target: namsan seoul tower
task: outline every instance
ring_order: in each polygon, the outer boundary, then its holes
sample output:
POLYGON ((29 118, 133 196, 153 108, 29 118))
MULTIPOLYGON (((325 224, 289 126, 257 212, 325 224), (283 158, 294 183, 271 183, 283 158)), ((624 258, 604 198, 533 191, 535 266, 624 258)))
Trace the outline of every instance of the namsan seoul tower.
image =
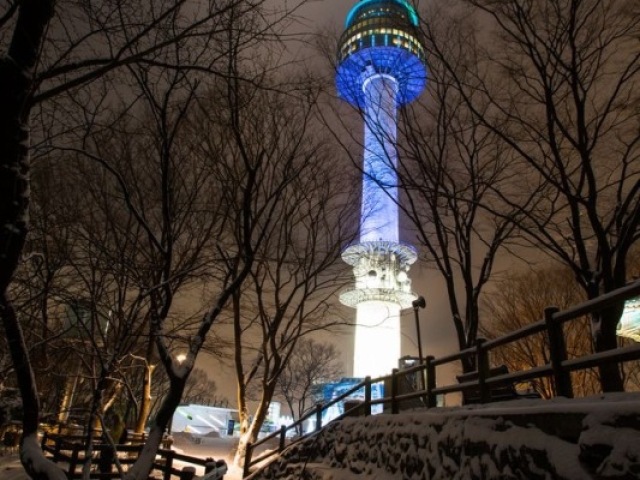
POLYGON ((340 97, 359 108, 364 114, 363 180, 359 243, 350 246, 341 254, 344 261, 354 267, 355 287, 342 293, 340 299, 343 304, 356 308, 356 321, 353 377, 378 376, 389 374, 398 364, 401 343, 400 328, 400 311, 409 307, 416 296, 411 290, 411 282, 407 275, 410 267, 418 256, 414 247, 399 242, 396 131, 397 108, 415 99, 424 89, 426 82, 425 52, 418 33, 418 19, 415 9, 404 0, 360 0, 348 13, 338 49, 337 89, 340 97))

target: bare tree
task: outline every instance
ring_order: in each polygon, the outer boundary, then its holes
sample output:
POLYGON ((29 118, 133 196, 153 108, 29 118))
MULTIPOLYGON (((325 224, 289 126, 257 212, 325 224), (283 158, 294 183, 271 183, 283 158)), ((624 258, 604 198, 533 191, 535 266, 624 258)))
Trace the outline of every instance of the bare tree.
MULTIPOLYGON (((209 115, 208 125, 217 124, 221 134, 209 139, 208 150, 214 152, 220 149, 219 143, 230 142, 235 156, 229 158, 226 168, 238 175, 237 165, 252 164, 254 190, 250 205, 252 222, 259 236, 249 280, 234 293, 229 314, 233 332, 233 352, 237 381, 241 437, 235 463, 243 462, 247 442, 255 442, 274 394, 278 377, 285 367, 298 340, 307 333, 328 327, 340 320, 331 310, 334 296, 347 276, 340 258, 341 247, 353 237, 352 218, 353 193, 349 180, 338 167, 326 141, 316 130, 313 116, 317 93, 305 78, 293 77, 286 71, 254 76, 254 85, 240 79, 249 77, 244 71, 266 63, 258 59, 248 62, 241 55, 230 59, 228 81, 222 83, 211 94, 225 101, 229 117, 211 119, 211 109, 204 105, 203 114, 209 115), (250 395, 257 398, 257 408, 251 413, 248 402, 250 395)), ((236 193, 230 186, 225 192, 233 197, 236 193)), ((265 73, 274 66, 267 61, 265 73)), ((237 38, 231 38, 232 45, 238 45, 237 38)), ((239 242, 231 237, 229 243, 239 242)))
MULTIPOLYGON (((475 118, 455 86, 455 77, 464 83, 466 65, 474 59, 474 48, 463 49, 464 39, 452 32, 465 31, 465 19, 447 18, 434 11, 429 13, 427 18, 432 27, 432 34, 440 39, 447 37, 446 64, 436 56, 428 56, 429 74, 426 91, 418 100, 402 109, 399 130, 397 176, 403 195, 399 206, 411 223, 418 242, 424 249, 423 261, 437 269, 445 283, 451 318, 455 328, 458 346, 461 350, 474 346, 477 336, 480 316, 479 301, 486 285, 493 275, 496 257, 515 240, 516 232, 512 222, 513 208, 496 198, 493 190, 508 184, 515 173, 509 164, 509 156, 499 137, 475 118), (490 211, 482 205, 491 205, 490 211)), ((475 369, 471 359, 462 361, 463 371, 475 369)), ((430 52, 431 46, 427 41, 426 48, 430 52)))
POLYGON ((187 382, 183 398, 183 403, 210 404, 214 401, 217 388, 215 381, 211 380, 205 371, 199 368, 194 368, 187 382))
MULTIPOLYGON (((392 151, 385 152, 389 158, 397 158, 397 166, 388 161, 386 166, 394 171, 394 184, 389 183, 389 176, 370 175, 367 180, 377 183, 398 206, 405 231, 404 236, 411 243, 421 247, 420 261, 439 272, 446 288, 449 311, 455 330, 458 347, 463 350, 475 345, 480 317, 479 302, 485 286, 494 273, 495 258, 517 240, 517 231, 510 219, 516 213, 514 208, 496 196, 493 189, 509 184, 515 172, 510 166, 508 152, 499 136, 476 118, 456 86, 456 80, 464 84, 469 63, 475 62, 475 46, 466 44, 465 29, 473 27, 469 20, 438 11, 445 7, 435 6, 423 15, 431 34, 424 38, 428 76, 425 90, 418 99, 398 109, 397 133, 370 123, 379 121, 357 106, 357 112, 372 136, 390 134, 395 138, 379 138, 379 144, 392 151), (433 37, 445 41, 438 55, 431 55, 433 37), (391 192, 400 191, 396 197, 391 192)), ((326 124, 341 142, 356 169, 363 171, 361 152, 365 147, 360 130, 346 122, 341 111, 334 111, 334 117, 325 119, 326 124), (336 124, 342 125, 342 130, 335 129, 336 124), (359 146, 353 154, 353 145, 359 146)), ((473 359, 462 359, 462 367, 465 372, 474 369, 473 359)), ((333 57, 335 49, 324 46, 325 50, 333 57)))
MULTIPOLYGON (((0 252, 0 310, 23 400, 25 415, 21 453, 23 463, 29 475, 41 478, 64 478, 63 472, 45 460, 37 443, 38 397, 26 344, 7 290, 18 264, 27 233, 27 212, 29 204, 29 124, 32 108, 73 90, 72 101, 83 102, 78 90, 120 68, 135 64, 183 72, 196 71, 216 73, 216 60, 227 55, 226 43, 217 41, 220 35, 240 27, 238 20, 244 20, 242 28, 247 27, 242 48, 250 48, 251 39, 274 35, 274 23, 288 14, 285 10, 270 15, 262 10, 262 2, 196 2, 177 0, 149 8, 146 1, 122 3, 52 2, 26 1, 6 4, 0 18, 0 41, 7 46, 7 54, 0 64, 0 77, 3 86, 0 101, 4 106, 0 115, 0 148, 3 173, 0 177, 0 252), (170 56, 174 46, 195 53, 183 63, 181 55, 170 56)), ((136 212, 150 244, 164 255, 153 284, 145 294, 150 303, 150 338, 155 339, 161 361, 167 369, 172 387, 156 419, 156 424, 139 462, 127 475, 131 478, 146 478, 163 431, 177 403, 194 360, 212 323, 233 290, 238 287, 248 272, 252 257, 250 241, 252 225, 246 220, 239 229, 247 233, 245 242, 238 245, 233 255, 224 255, 228 273, 220 279, 220 295, 206 314, 189 345, 189 357, 183 365, 177 366, 163 335, 163 322, 167 317, 171 304, 172 288, 170 272, 173 256, 179 252, 180 245, 175 243, 175 231, 154 229, 142 215, 125 183, 119 182, 131 212, 136 212)), ((249 174, 241 193, 251 190, 252 178, 249 174)), ((173 212, 165 207, 160 218, 167 221, 173 212)), ((164 207, 169 206, 168 191, 164 189, 164 207)), ((243 215, 247 205, 245 200, 239 214, 243 215)), ((117 170, 110 171, 117 178, 117 170)))
MULTIPOLYGON (((337 380, 342 374, 342 366, 339 362, 339 353, 334 345, 304 338, 299 341, 278 381, 277 391, 279 396, 283 398, 289 408, 294 419, 301 417, 308 408, 308 403, 313 400, 313 388, 322 383, 337 380)), ((298 425, 298 434, 302 434, 302 425, 298 425)))
MULTIPOLYGON (((152 92, 142 92, 140 104, 147 102, 148 108, 142 110, 144 122, 119 114, 105 127, 94 118, 80 139, 79 147, 67 146, 54 151, 66 161, 55 170, 66 179, 60 183, 62 191, 73 192, 67 204, 61 203, 62 208, 74 212, 75 218, 63 231, 74 240, 64 260, 67 285, 57 285, 57 302, 70 305, 80 296, 87 315, 76 315, 74 342, 63 337, 64 349, 76 351, 76 362, 84 367, 77 373, 84 378, 93 398, 88 407, 88 425, 97 427, 124 387, 122 376, 132 353, 142 357, 148 380, 158 358, 150 355, 157 348, 158 336, 163 335, 161 341, 170 346, 179 338, 173 328, 182 327, 186 336, 188 323, 181 321, 159 331, 160 323, 170 318, 171 303, 181 287, 201 277, 211 257, 205 250, 212 251, 216 227, 222 220, 213 207, 202 208, 198 203, 204 195, 217 207, 211 175, 201 175, 203 158, 190 155, 184 115, 193 89, 184 88, 184 74, 178 74, 165 84, 164 102, 155 103, 152 92), (186 102, 174 103, 186 90, 186 102), (155 331, 151 321, 154 317, 159 319, 155 331), (108 315, 108 326, 101 321, 108 315), (165 297, 157 293, 161 288, 165 297)), ((145 387, 138 422, 140 432, 144 428, 151 401, 145 387)), ((48 239, 64 240, 50 232, 43 232, 48 239)), ((89 429, 90 441, 94 429, 89 429)))
POLYGON ((45 29, 53 13, 54 1, 46 2, 25 2, 3 13, 3 31, 9 19, 4 16, 17 15, 15 30, 8 52, 0 61, 0 82, 3 86, 0 95, 0 103, 4 105, 0 119, 0 172, 0 250, 0 311, 22 397, 24 414, 23 435, 21 442, 21 452, 29 452, 21 457, 27 471, 34 476, 40 475, 44 478, 63 480, 65 476, 61 470, 53 468, 38 451, 37 432, 39 416, 38 397, 23 333, 7 291, 17 267, 27 232, 29 154, 28 149, 29 136, 28 123, 31 97, 34 86, 34 76, 45 29))
MULTIPOLYGON (((638 160, 640 141, 637 110, 639 100, 637 84, 640 73, 640 16, 635 1, 566 0, 554 2, 507 1, 491 2, 468 0, 492 21, 489 53, 467 69, 467 74, 476 77, 471 81, 455 76, 456 86, 479 122, 501 138, 510 150, 510 156, 522 166, 522 176, 511 188, 492 189, 495 194, 518 210, 514 222, 527 234, 532 243, 570 268, 589 299, 623 286, 627 280, 626 259, 637 238, 640 219, 640 169, 638 160), (532 188, 540 190, 534 205, 530 200, 532 188)), ((596 352, 617 348, 616 329, 623 306, 618 305, 596 313, 591 320, 591 331, 596 352)), ((605 365, 600 368, 602 387, 605 391, 623 390, 622 378, 616 365, 605 365)), ((433 35, 434 54, 443 59, 445 41, 437 41, 433 35)))
MULTIPOLYGON (((509 275, 492 286, 494 290, 491 295, 485 297, 483 308, 486 312, 485 321, 480 332, 488 338, 496 338, 524 327, 542 319, 544 309, 549 306, 556 306, 561 309, 568 308, 585 300, 585 292, 576 281, 572 271, 564 266, 553 265, 543 268, 509 275)), ((491 363, 507 365, 511 371, 525 370, 550 363, 549 343, 546 334, 537 334, 492 351, 491 363)), ((572 359, 592 352, 590 337, 584 334, 590 320, 585 317, 564 324, 564 334, 568 357, 572 359)), ((574 395, 584 396, 600 392, 600 381, 598 373, 594 368, 572 373, 574 395)), ((532 388, 544 398, 550 398, 556 395, 554 383, 545 378, 530 381, 532 388)), ((637 389, 638 361, 626 364, 624 381, 627 389, 637 389)))
MULTIPOLYGON (((540 320, 544 309, 549 306, 556 306, 561 309, 577 304, 584 299, 584 294, 568 269, 556 266, 509 275, 496 283, 492 295, 486 296, 483 306, 487 314, 481 332, 488 338, 496 338, 540 320)), ((536 367, 550 362, 548 341, 545 334, 537 334, 509 345, 492 351, 491 363, 507 365, 512 372, 536 367)), ((569 356, 583 355, 591 351, 590 339, 582 333, 588 319, 565 324, 565 338, 569 356)), ((587 370, 574 377, 574 390, 577 395, 583 396, 594 393, 598 390, 598 375, 592 370, 587 370)), ((555 394, 553 382, 543 378, 531 381, 531 387, 544 398, 552 398, 555 394)))
MULTIPOLYGON (((130 73, 138 84, 144 121, 125 120, 101 129, 96 121, 90 127, 98 130, 85 137, 82 147, 76 153, 94 163, 94 170, 106 172, 107 181, 102 180, 101 192, 118 192, 119 202, 124 215, 120 222, 122 236, 120 240, 107 243, 114 246, 112 262, 124 269, 121 277, 127 279, 126 294, 122 295, 125 305, 119 305, 122 312, 134 313, 125 306, 137 306, 141 314, 131 316, 142 321, 127 329, 130 341, 143 336, 148 343, 143 352, 145 369, 149 370, 144 381, 150 381, 154 360, 162 363, 169 382, 169 389, 157 412, 144 452, 127 474, 131 478, 148 475, 163 433, 180 401, 196 356, 204 341, 206 334, 229 294, 240 284, 249 271, 242 265, 251 264, 240 247, 239 255, 221 259, 228 268, 215 280, 222 292, 221 297, 205 315, 190 325, 180 322, 181 332, 177 336, 171 317, 172 306, 182 287, 201 278, 214 261, 215 245, 229 222, 229 209, 236 207, 225 202, 219 193, 228 180, 216 176, 216 169, 205 166, 208 159, 196 154, 187 114, 196 97, 199 82, 183 72, 170 70, 154 78, 146 69, 130 69, 130 73), (118 129, 124 134, 109 141, 106 136, 118 129), (177 358, 184 348, 185 358, 177 358), (150 357, 156 351, 156 360, 150 357)), ((144 424, 143 415, 149 411, 150 402, 145 385, 145 393, 139 413, 138 427, 144 424)), ((114 213, 113 207, 107 212, 114 213)))
POLYGON ((30 232, 25 249, 28 253, 20 263, 10 290, 16 312, 25 330, 25 342, 29 347, 34 369, 39 385, 43 411, 56 414, 61 393, 58 387, 74 381, 74 375, 66 375, 77 368, 58 368, 69 360, 69 349, 63 345, 65 337, 72 335, 65 320, 67 309, 60 304, 63 297, 71 299, 67 288, 72 281, 69 267, 69 255, 74 247, 74 241, 70 234, 75 214, 67 207, 74 202, 68 201, 65 194, 74 190, 65 188, 64 175, 51 175, 51 167, 46 159, 39 159, 40 165, 32 175, 32 202, 30 206, 30 232))
POLYGON ((264 238, 245 287, 235 292, 232 304, 235 367, 238 381, 238 403, 241 436, 235 463, 243 462, 247 442, 255 441, 268 411, 268 407, 275 393, 278 378, 283 372, 299 339, 309 333, 342 322, 332 307, 336 293, 349 278, 340 256, 342 246, 352 238, 351 205, 355 204, 350 197, 348 178, 342 177, 322 139, 314 135, 312 120, 313 103, 307 98, 274 92, 266 92, 262 95, 252 94, 252 101, 236 105, 237 124, 232 124, 232 131, 241 149, 239 153, 261 163, 253 207, 256 220, 264 229, 264 238), (255 411, 250 412, 248 401, 250 392, 254 393, 258 401, 255 411))

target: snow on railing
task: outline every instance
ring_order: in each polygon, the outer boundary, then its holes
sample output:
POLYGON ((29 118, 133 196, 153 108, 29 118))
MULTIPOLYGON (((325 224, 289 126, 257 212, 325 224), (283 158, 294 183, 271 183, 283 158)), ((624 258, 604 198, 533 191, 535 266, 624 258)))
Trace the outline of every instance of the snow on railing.
POLYGON ((338 397, 325 404, 318 404, 294 423, 279 430, 253 444, 248 444, 244 464, 243 477, 248 476, 252 466, 262 463, 282 451, 285 447, 317 433, 322 427, 322 412, 346 400, 360 390, 364 389, 364 401, 356 402, 348 409, 345 405, 344 413, 330 422, 336 421, 348 416, 360 415, 365 416, 371 415, 372 405, 383 405, 386 413, 399 414, 401 403, 413 401, 411 407, 434 408, 437 404, 437 396, 453 393, 473 392, 481 404, 492 401, 492 390, 505 385, 512 385, 546 377, 551 378, 556 396, 574 397, 570 374, 572 371, 588 369, 611 363, 621 363, 640 359, 640 343, 603 352, 590 354, 568 360, 562 324, 574 320, 612 305, 640 295, 640 280, 626 286, 596 298, 560 311, 554 307, 545 308, 543 319, 498 338, 489 340, 479 339, 476 346, 438 358, 427 356, 423 364, 400 370, 396 369, 389 375, 373 379, 368 377, 338 397), (489 354, 491 350, 526 338, 539 333, 546 333, 549 343, 550 362, 527 370, 492 375, 489 361, 489 354), (459 361, 471 358, 478 367, 472 374, 473 379, 436 387, 436 367, 459 361), (288 431, 297 429, 315 415, 316 420, 315 431, 286 442, 288 431), (256 458, 251 457, 257 447, 274 438, 279 438, 279 449, 268 451, 256 458), (421 377, 423 381, 417 383, 425 389, 404 391, 399 384, 413 375, 421 377), (382 382, 389 388, 389 395, 382 398, 371 399, 372 386, 382 382))

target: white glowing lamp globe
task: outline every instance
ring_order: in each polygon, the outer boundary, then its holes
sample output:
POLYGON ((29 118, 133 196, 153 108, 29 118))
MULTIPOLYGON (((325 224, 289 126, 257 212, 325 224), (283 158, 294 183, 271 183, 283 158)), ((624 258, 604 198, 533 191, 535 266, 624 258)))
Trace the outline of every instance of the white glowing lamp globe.
POLYGON ((640 297, 636 297, 625 302, 624 309, 617 328, 617 336, 629 338, 637 342, 640 342, 640 297))

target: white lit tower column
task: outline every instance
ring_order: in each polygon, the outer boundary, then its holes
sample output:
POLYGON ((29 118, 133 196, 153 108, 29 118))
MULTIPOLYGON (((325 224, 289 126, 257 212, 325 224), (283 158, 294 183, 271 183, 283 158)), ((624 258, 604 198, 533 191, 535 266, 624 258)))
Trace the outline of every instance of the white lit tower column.
POLYGON ((423 48, 418 31, 418 18, 413 7, 404 0, 361 0, 349 11, 345 24, 346 29, 340 39, 338 55, 339 64, 336 79, 337 91, 342 98, 362 110, 364 119, 363 185, 359 243, 348 247, 341 257, 354 268, 355 287, 341 294, 340 299, 343 304, 356 308, 356 321, 353 376, 357 377, 386 375, 396 366, 401 353, 400 314, 402 309, 409 308, 416 295, 412 292, 408 271, 417 258, 415 248, 399 242, 398 214, 396 127, 397 107, 415 99, 425 87, 426 73, 423 48))

